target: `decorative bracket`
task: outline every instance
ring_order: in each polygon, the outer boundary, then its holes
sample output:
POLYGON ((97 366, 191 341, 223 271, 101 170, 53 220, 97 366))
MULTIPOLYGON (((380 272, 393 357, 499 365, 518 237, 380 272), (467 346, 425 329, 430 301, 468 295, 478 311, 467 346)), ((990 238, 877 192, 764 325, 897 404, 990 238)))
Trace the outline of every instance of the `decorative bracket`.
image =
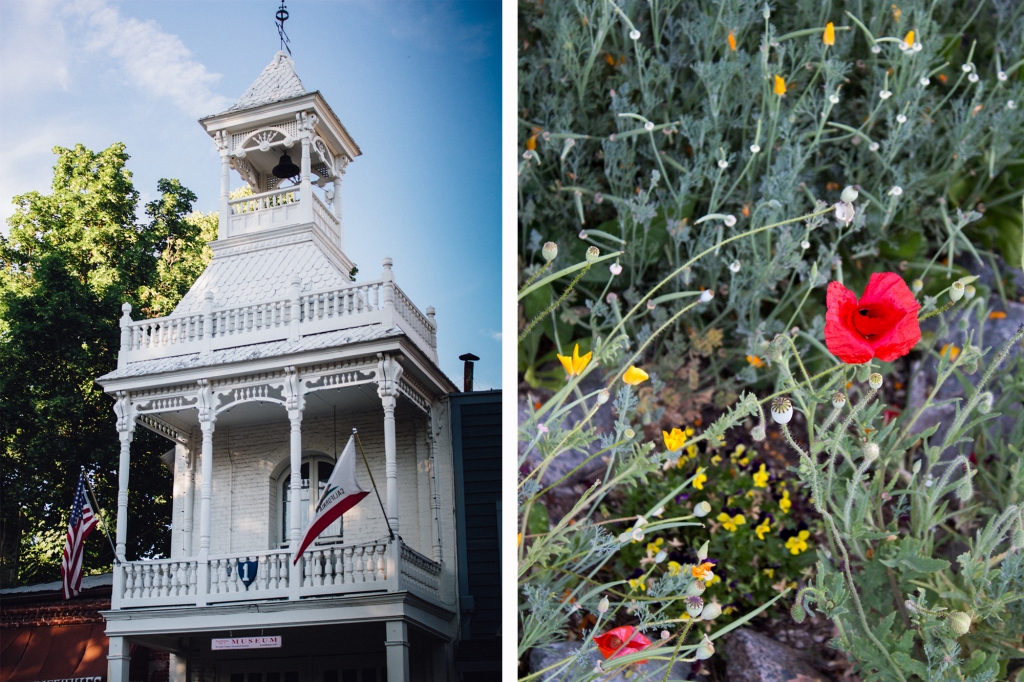
POLYGON ((200 424, 204 431, 216 421, 217 415, 214 403, 214 398, 212 389, 209 380, 205 379, 201 379, 197 381, 198 387, 197 395, 198 399, 196 403, 200 424))
POLYGON ((399 382, 404 370, 395 357, 387 354, 378 353, 378 370, 377 374, 378 394, 381 398, 388 397, 397 397, 399 393, 399 382))
POLYGON ((125 433, 133 433, 136 425, 137 405, 132 402, 130 395, 127 391, 118 391, 114 409, 117 418, 116 427, 118 432, 125 433))
POLYGON ((285 376, 283 390, 284 404, 289 413, 303 411, 305 404, 305 392, 300 373, 295 366, 289 366, 284 368, 285 376))

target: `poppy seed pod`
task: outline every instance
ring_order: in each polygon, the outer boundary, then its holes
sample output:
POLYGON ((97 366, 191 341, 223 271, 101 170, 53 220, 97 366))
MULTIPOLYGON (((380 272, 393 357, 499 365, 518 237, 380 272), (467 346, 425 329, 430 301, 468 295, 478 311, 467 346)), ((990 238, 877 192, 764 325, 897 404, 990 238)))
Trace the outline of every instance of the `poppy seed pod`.
POLYGON ((948 627, 956 636, 960 636, 966 634, 970 628, 972 620, 969 614, 959 611, 954 611, 948 614, 947 621, 948 627))
POLYGON ((841 200, 846 203, 852 203, 856 201, 859 195, 858 190, 852 186, 848 186, 844 188, 841 194, 841 200))
POLYGON ((957 280, 950 286, 949 295, 950 299, 954 302, 959 301, 964 295, 966 287, 964 285, 961 281, 957 280))
POLYGON ((722 607, 717 603, 712 602, 705 605, 700 615, 702 620, 713 620, 722 614, 722 607))
POLYGON ((964 293, 966 300, 971 300, 977 294, 976 288, 972 285, 966 285, 964 293))
POLYGON ((694 506, 694 515, 698 517, 704 517, 708 515, 711 511, 711 505, 707 501, 703 501, 694 506))
POLYGON ((694 580, 687 588, 684 593, 688 596, 697 596, 702 595, 706 588, 704 581, 700 580, 694 580))
POLYGON ((591 264, 597 261, 600 256, 600 250, 594 246, 590 246, 586 252, 586 261, 591 264))
POLYGON ((868 381, 869 385, 872 389, 876 390, 880 389, 883 383, 883 376, 879 373, 875 372, 870 375, 868 381))
POLYGON ((875 443, 872 442, 865 445, 863 452, 864 460, 867 462, 872 462, 879 458, 880 451, 879 446, 875 443))
POLYGON ((602 614, 606 613, 609 609, 610 605, 609 599, 607 597, 603 597, 600 601, 598 605, 598 612, 602 614))
POLYGON ((705 607, 703 600, 700 596, 692 595, 685 598, 685 605, 687 613, 691 618, 697 618, 705 607))
POLYGON ((700 296, 700 302, 706 303, 712 300, 714 293, 711 289, 705 289, 700 296))
POLYGON ((544 244, 542 248, 542 255, 546 262, 551 262, 558 256, 558 247, 556 243, 549 241, 544 244))
POLYGON ((837 392, 832 395, 831 401, 834 408, 838 409, 842 408, 846 401, 846 397, 844 393, 840 392, 837 392))
POLYGON ((606 389, 602 389, 597 396, 597 401, 599 405, 607 403, 610 398, 610 392, 606 389))
POLYGON ((705 633, 704 637, 695 651, 695 656, 697 660, 705 660, 711 657, 715 652, 714 646, 705 633))
POLYGON ((778 397, 773 400, 771 407, 771 413, 774 420, 779 424, 787 424, 791 419, 793 415, 793 409, 791 401, 785 397, 778 397))

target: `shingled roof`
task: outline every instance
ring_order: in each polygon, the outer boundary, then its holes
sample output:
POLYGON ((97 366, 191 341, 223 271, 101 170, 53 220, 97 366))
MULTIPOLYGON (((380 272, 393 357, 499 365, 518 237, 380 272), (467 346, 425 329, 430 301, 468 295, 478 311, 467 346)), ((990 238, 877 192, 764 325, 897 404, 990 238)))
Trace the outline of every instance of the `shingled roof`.
POLYGON ((271 62, 238 100, 226 112, 244 110, 306 94, 306 90, 296 72, 293 60, 283 51, 278 51, 271 62))

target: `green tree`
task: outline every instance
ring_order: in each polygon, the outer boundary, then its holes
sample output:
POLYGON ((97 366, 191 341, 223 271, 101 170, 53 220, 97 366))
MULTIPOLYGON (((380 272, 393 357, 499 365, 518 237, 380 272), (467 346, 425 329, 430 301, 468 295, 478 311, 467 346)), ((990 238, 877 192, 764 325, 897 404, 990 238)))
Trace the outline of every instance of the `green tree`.
MULTIPOLYGON (((17 212, 8 220, 10 235, 0 238, 0 404, 0 439, 3 444, 0 509, 0 583, 5 585, 57 579, 70 506, 81 467, 91 471, 104 516, 113 524, 116 507, 118 445, 111 400, 95 382, 95 378, 114 369, 120 341, 119 307, 126 300, 146 316, 168 314, 202 270, 212 254, 204 243, 216 235, 216 216, 191 212, 196 196, 176 180, 158 181, 159 198, 145 206, 146 221, 136 218, 139 196, 125 165, 129 157, 120 142, 98 153, 81 146, 53 149, 58 156, 50 195, 32 192, 16 197, 17 212)), ((128 557, 166 555, 170 549, 171 475, 159 457, 171 447, 168 441, 139 427, 132 446, 128 557)), ((104 571, 112 562, 112 550, 98 532, 85 544, 85 571, 104 571)))

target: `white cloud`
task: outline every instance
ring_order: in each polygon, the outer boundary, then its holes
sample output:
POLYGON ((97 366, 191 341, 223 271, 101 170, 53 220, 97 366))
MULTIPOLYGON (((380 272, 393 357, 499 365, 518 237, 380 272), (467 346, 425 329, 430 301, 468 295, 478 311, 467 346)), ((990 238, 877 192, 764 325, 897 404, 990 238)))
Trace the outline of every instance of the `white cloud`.
POLYGON ((434 52, 460 52, 474 58, 484 57, 490 53, 494 42, 491 38, 492 34, 500 29, 500 25, 485 23, 469 24, 462 19, 460 9, 450 2, 398 2, 382 3, 376 0, 364 1, 360 5, 375 13, 387 13, 393 27, 391 32, 394 37, 412 42, 422 49, 434 52))
POLYGON ((191 53, 177 36, 162 31, 156 22, 123 17, 117 9, 110 6, 103 0, 75 0, 68 8, 68 14, 74 19, 83 20, 86 25, 84 48, 89 54, 105 53, 116 60, 131 83, 151 96, 170 100, 176 106, 190 115, 205 115, 221 111, 231 104, 229 98, 213 93, 212 88, 220 78, 220 74, 210 73, 203 64, 193 58, 191 53))
POLYGON ((68 88, 76 70, 107 70, 111 68, 129 84, 149 96, 169 101, 190 116, 208 115, 226 109, 232 101, 213 90, 221 76, 206 69, 177 36, 163 31, 157 23, 126 17, 104 0, 34 0, 30 2, 4 4, 5 43, 0 51, 0 92, 5 96, 68 88))
POLYGON ((71 145, 87 132, 87 127, 76 124, 63 124, 48 120, 47 125, 37 125, 22 134, 12 146, 6 148, 0 156, 0 185, 3 189, 0 201, 0 232, 8 233, 7 218, 14 214, 16 208, 10 199, 33 189, 48 194, 53 175, 52 169, 57 159, 52 150, 55 145, 71 145))

